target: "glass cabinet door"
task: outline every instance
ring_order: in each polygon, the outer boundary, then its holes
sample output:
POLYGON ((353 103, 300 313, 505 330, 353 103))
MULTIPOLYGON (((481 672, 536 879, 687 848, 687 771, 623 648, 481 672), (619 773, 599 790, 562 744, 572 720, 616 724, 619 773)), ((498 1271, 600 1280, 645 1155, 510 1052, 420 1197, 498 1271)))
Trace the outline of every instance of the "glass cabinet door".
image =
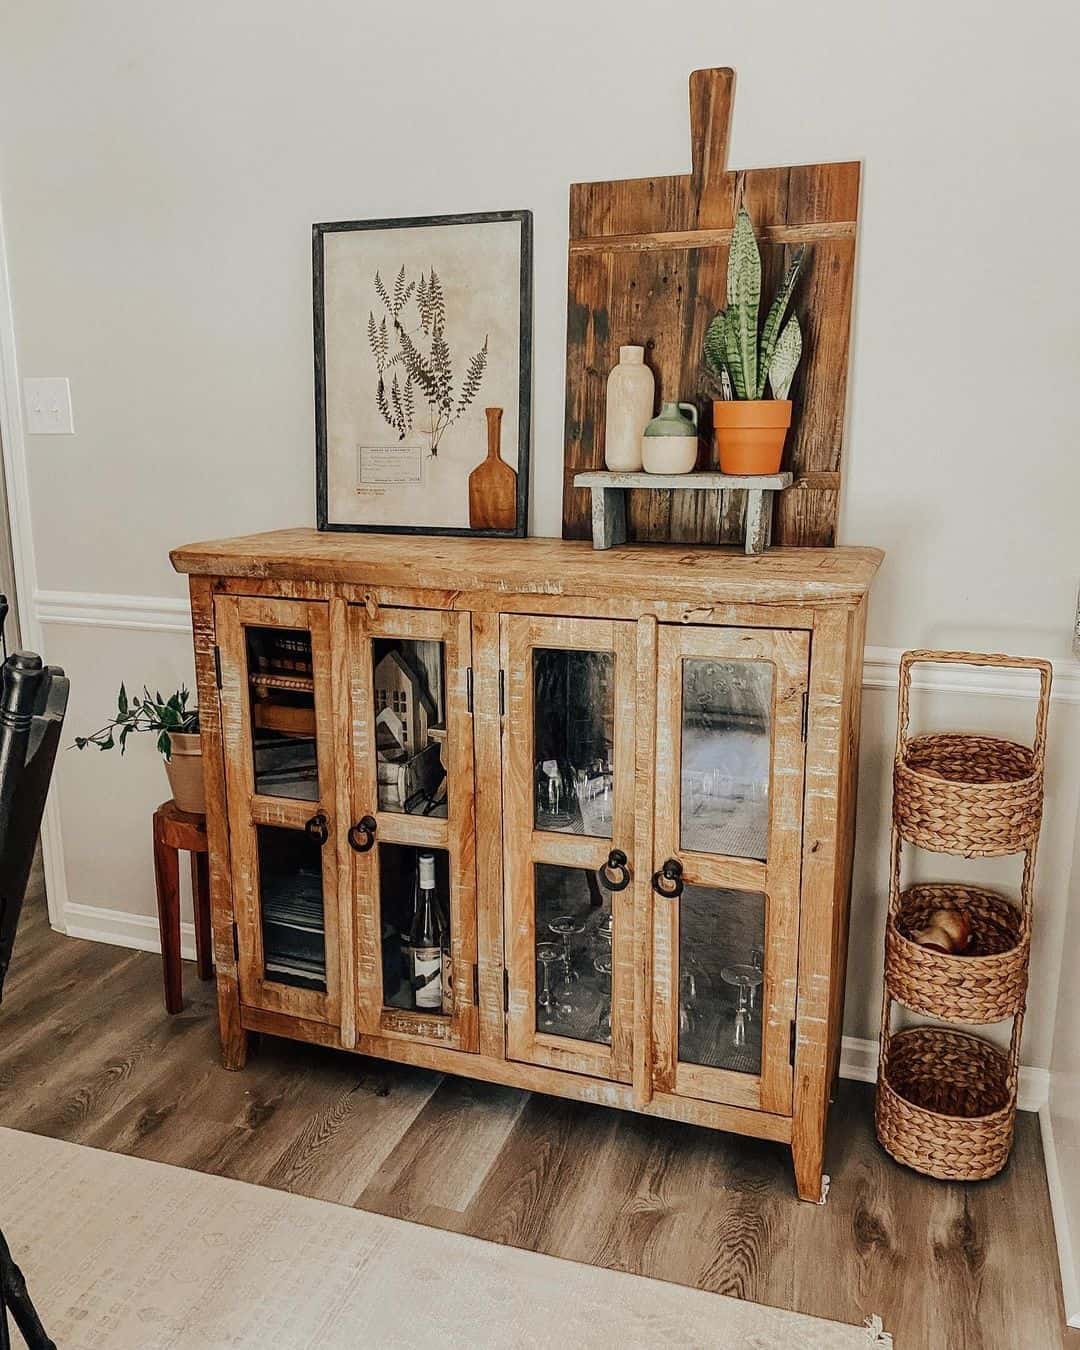
POLYGON ((657 763, 653 890, 654 942, 654 1084, 659 1090, 780 1113, 791 1110, 790 1032, 795 1006, 804 757, 804 703, 808 680, 809 636, 806 632, 662 626, 658 646, 657 763))
POLYGON ((473 837, 473 774, 470 619, 467 614, 385 608, 370 614, 363 606, 349 606, 349 672, 352 716, 353 784, 348 840, 354 902, 356 1025, 358 1034, 425 1041, 474 1052, 479 1044, 476 999, 476 910, 473 837))
POLYGON ((635 754, 635 624, 609 621, 507 616, 501 622, 501 659, 506 691, 503 739, 505 938, 508 975, 507 1046, 509 1058, 630 1082, 632 1066, 633 948, 632 922, 635 754))
POLYGON ((245 1003, 264 1009, 336 1024, 339 1020, 337 871, 334 826, 338 768, 333 757, 335 707, 331 689, 328 604, 247 597, 218 597, 216 611, 222 687, 221 700, 241 997, 245 1003))

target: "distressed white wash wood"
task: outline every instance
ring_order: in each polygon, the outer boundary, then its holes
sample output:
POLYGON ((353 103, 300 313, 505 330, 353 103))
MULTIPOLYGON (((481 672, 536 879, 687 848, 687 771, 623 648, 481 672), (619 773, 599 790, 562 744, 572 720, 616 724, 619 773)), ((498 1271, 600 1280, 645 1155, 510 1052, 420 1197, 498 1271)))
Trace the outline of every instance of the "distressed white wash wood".
POLYGON ((332 535, 287 531, 176 550, 176 566, 190 570, 197 614, 217 617, 216 632, 200 617, 195 661, 208 714, 205 745, 211 798, 222 1045, 227 1066, 243 1065, 248 1033, 262 1031, 482 1079, 792 1143, 799 1196, 820 1200, 826 1109, 839 1058, 865 599, 880 556, 875 550, 777 550, 752 559, 724 549, 634 546, 598 553, 579 543, 332 535), (321 805, 330 819, 323 857, 329 966, 327 995, 271 988, 264 978, 253 883, 252 823, 302 827, 310 805, 252 795, 242 629, 245 622, 309 628, 316 660, 321 805), (683 657, 764 662, 772 668, 766 861, 684 848, 677 826, 683 657), (679 1055, 678 906, 654 895, 653 874, 668 856, 680 858, 691 885, 762 893, 764 902, 761 1071, 746 1075, 679 1055), (534 814, 533 663, 537 648, 611 652, 609 736, 614 748, 614 812, 610 839, 535 827, 534 814), (454 1016, 445 1020, 384 1009, 377 854, 351 852, 342 833, 370 812, 381 840, 450 849, 456 898, 453 950, 456 978, 454 1016), (376 635, 441 641, 445 650, 450 729, 451 806, 447 820, 377 810, 372 726, 371 639, 376 635), (629 885, 614 892, 611 1043, 552 1034, 536 1028, 535 865, 560 865, 617 880, 613 848, 625 854, 629 885), (222 950, 236 925, 238 956, 222 950), (217 688, 214 648, 220 648, 222 686, 217 688))

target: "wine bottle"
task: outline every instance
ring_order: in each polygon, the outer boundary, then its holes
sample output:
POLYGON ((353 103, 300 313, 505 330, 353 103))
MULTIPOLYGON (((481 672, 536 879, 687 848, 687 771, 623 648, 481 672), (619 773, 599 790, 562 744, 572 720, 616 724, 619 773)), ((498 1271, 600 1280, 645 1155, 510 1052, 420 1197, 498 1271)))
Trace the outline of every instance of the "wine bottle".
POLYGON ((434 853, 420 853, 418 860, 418 872, 416 894, 408 947, 409 972, 417 1009, 442 1011, 443 922, 436 892, 434 853))

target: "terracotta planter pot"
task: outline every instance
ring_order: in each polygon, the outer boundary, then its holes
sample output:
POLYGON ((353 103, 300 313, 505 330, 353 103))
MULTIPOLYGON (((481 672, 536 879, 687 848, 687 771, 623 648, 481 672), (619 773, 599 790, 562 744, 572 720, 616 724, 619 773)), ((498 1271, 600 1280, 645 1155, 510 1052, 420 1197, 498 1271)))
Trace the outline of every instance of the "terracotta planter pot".
POLYGON ((721 472, 742 475, 764 475, 779 473, 787 430, 791 421, 791 400, 731 400, 713 402, 713 424, 717 458, 721 472))
POLYGON ((171 758, 164 763, 173 799, 180 810, 195 814, 206 814, 200 737, 198 733, 171 733, 171 758))

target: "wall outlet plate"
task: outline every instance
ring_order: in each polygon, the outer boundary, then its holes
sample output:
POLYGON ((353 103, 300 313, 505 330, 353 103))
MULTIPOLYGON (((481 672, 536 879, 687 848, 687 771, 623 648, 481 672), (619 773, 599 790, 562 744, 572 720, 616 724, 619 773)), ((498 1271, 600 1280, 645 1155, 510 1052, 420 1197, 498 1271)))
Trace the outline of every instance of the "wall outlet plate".
POLYGON ((25 427, 27 434, 74 434, 73 417, 68 377, 26 377, 23 382, 25 427))

